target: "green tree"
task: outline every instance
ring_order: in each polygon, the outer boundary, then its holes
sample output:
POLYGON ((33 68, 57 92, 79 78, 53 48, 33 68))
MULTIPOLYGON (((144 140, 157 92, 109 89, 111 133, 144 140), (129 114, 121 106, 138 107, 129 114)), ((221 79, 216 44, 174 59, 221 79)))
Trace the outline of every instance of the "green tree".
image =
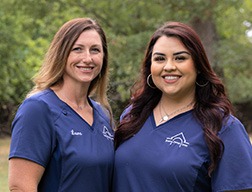
POLYGON ((25 17, 16 10, 15 14, 9 1, 3 0, 0 7, 0 33, 1 37, 0 42, 0 77, 0 109, 1 113, 0 120, 0 130, 2 130, 3 126, 2 124, 11 120, 11 115, 15 107, 20 101, 20 97, 29 87, 29 81, 27 84, 27 80, 30 77, 29 68, 27 68, 25 61, 25 47, 23 43, 27 38, 23 32, 23 26, 19 24, 25 17))
POLYGON ((218 18, 217 20, 217 24, 219 28, 220 39, 218 45, 219 46, 217 54, 218 65, 223 68, 224 76, 224 80, 227 86, 228 90, 231 100, 235 103, 241 103, 252 102, 252 97, 251 93, 252 87, 252 63, 251 65, 252 57, 251 53, 252 48, 252 44, 249 40, 248 36, 246 36, 246 31, 252 29, 252 21, 251 17, 252 13, 252 2, 249 0, 245 0, 238 8, 232 7, 227 8, 222 14, 225 20, 218 18), (245 25, 245 21, 251 24, 249 25, 245 25))
MULTIPOLYGON (((8 114, 13 114, 13 106, 17 106, 21 102, 25 95, 32 85, 30 79, 41 65, 45 52, 53 36, 58 29, 65 21, 77 17, 90 17, 96 19, 104 28, 108 38, 109 53, 111 72, 111 81, 109 93, 116 120, 127 103, 130 96, 130 87, 138 77, 140 65, 144 55, 145 48, 151 35, 155 29, 167 21, 172 20, 184 22, 193 26, 201 37, 205 46, 211 62, 214 67, 222 77, 227 87, 230 97, 234 103, 238 103, 251 102, 252 98, 250 92, 252 86, 251 75, 251 56, 250 52, 252 44, 244 33, 252 27, 247 24, 251 24, 252 4, 250 0, 225 0, 221 1, 213 0, 193 0, 189 1, 165 0, 159 0, 151 1, 141 0, 137 1, 133 0, 116 1, 104 0, 95 0, 91 1, 83 0, 21 0, 2 0, 0 4, 0 32, 1 36, 0 43, 0 63, 1 69, 0 73, 1 77, 0 82, 0 109, 8 114)), ((1 116, 0 123, 2 123, 6 117, 1 116)))

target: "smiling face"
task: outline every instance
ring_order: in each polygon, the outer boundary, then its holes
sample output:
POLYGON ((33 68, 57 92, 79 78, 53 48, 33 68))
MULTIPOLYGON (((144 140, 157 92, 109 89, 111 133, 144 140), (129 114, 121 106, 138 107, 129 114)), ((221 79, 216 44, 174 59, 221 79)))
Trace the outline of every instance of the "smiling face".
POLYGON ((195 84, 197 73, 194 64, 193 60, 189 52, 178 38, 172 37, 161 36, 156 42, 153 48, 152 56, 151 61, 151 72, 153 81, 158 89, 159 89, 163 92, 163 96, 178 99, 190 98, 194 99, 195 89, 195 84))
POLYGON ((102 43, 101 39, 99 35, 96 31, 92 29, 93 30, 87 30, 81 33, 79 37, 74 44, 72 48, 68 57, 63 78, 64 79, 64 83, 79 83, 84 84, 89 86, 92 80, 96 78, 100 72, 102 67, 104 54, 103 52, 102 43))

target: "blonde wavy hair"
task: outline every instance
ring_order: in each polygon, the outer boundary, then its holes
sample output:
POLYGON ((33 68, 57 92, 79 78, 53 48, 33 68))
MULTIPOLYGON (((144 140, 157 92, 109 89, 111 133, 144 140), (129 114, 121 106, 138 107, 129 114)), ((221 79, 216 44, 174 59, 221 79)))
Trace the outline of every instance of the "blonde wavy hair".
POLYGON ((103 30, 99 24, 95 21, 89 18, 75 18, 65 23, 58 31, 55 35, 45 56, 44 61, 38 73, 34 76, 33 81, 35 85, 32 89, 27 95, 27 98, 34 94, 41 91, 51 87, 59 84, 63 82, 63 76, 67 59, 70 53, 72 47, 82 32, 88 30, 92 29, 97 31, 101 38, 104 55, 103 60, 103 65, 100 73, 91 83, 88 92, 88 96, 95 97, 95 100, 108 110, 108 111, 112 119, 112 113, 110 105, 108 101, 107 94, 109 70, 108 69, 108 53, 107 42, 105 34, 103 30))

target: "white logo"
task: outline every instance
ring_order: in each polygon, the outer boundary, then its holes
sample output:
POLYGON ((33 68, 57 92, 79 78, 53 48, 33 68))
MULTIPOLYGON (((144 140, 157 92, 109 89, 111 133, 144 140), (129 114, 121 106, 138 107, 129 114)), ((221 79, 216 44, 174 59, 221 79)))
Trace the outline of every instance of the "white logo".
POLYGON ((169 142, 171 144, 169 145, 176 144, 180 146, 178 147, 185 146, 183 147, 188 147, 189 144, 186 140, 183 133, 182 132, 178 134, 171 137, 167 137, 165 141, 165 142, 169 142))
POLYGON ((107 139, 114 140, 114 138, 112 134, 111 134, 106 126, 103 126, 103 131, 102 132, 105 138, 106 137, 107 139))
POLYGON ((80 132, 76 132, 73 130, 71 130, 71 135, 78 136, 82 135, 82 133, 80 132))

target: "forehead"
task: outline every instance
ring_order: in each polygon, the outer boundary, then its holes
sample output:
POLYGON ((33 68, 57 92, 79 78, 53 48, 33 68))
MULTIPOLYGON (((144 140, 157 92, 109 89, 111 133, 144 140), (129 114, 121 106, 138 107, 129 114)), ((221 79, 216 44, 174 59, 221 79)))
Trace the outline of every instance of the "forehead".
POLYGON ((184 51, 188 51, 188 50, 178 38, 174 37, 161 36, 156 42, 154 45, 153 49, 153 53, 157 51, 160 52, 171 52, 184 51))
POLYGON ((100 35, 96 30, 92 29, 88 29, 88 30, 83 31, 78 38, 75 43, 76 44, 84 44, 88 43, 91 44, 102 45, 102 41, 100 35))

